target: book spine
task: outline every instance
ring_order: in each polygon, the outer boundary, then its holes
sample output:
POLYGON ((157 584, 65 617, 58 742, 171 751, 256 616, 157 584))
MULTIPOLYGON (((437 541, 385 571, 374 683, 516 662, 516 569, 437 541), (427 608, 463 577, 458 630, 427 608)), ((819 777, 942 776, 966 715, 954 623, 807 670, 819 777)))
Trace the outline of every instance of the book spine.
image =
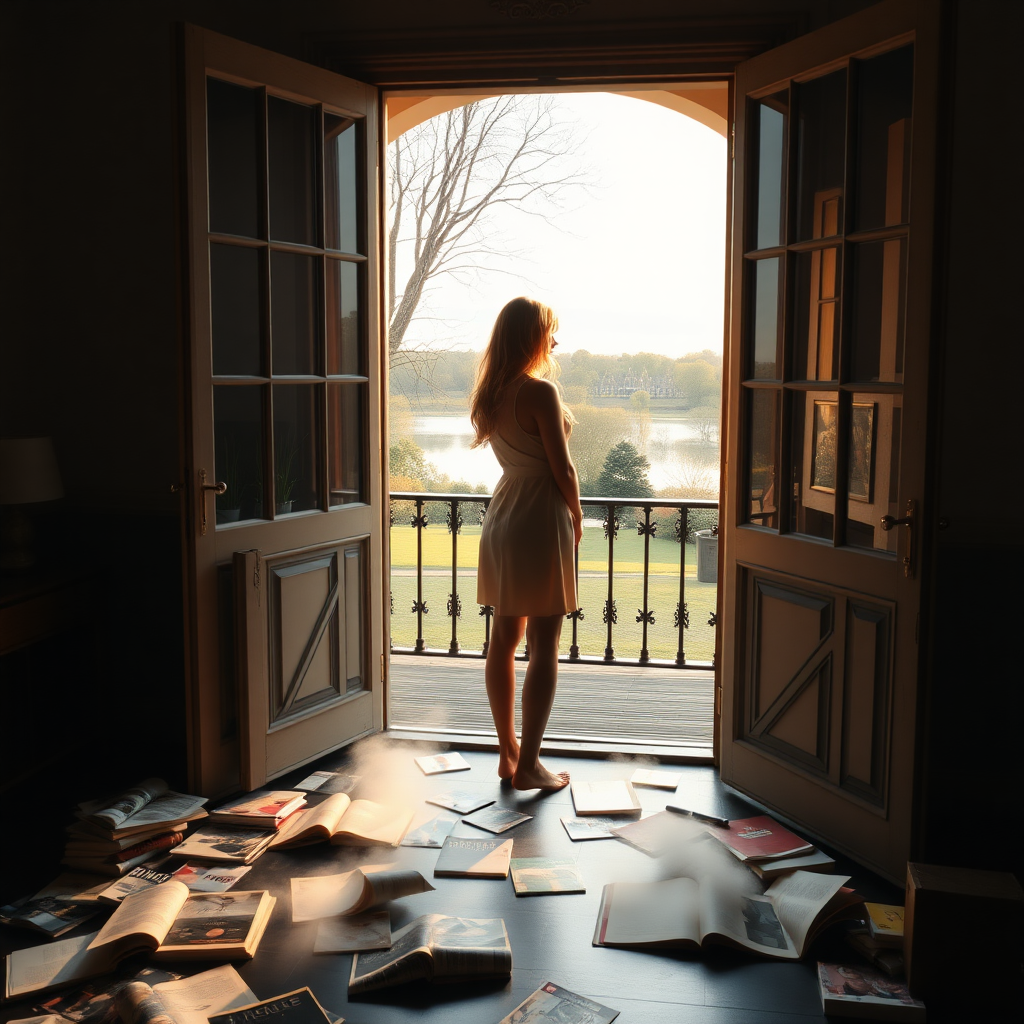
POLYGON ((183 832, 177 831, 159 836, 127 848, 115 855, 114 860, 119 863, 129 860, 142 854, 168 849, 178 845, 183 841, 184 836, 183 832))

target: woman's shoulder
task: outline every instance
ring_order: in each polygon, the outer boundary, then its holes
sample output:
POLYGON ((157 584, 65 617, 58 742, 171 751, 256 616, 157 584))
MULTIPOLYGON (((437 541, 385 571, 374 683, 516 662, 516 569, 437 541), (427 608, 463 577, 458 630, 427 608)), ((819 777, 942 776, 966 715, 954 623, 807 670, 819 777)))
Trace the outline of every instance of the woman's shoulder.
POLYGON ((519 390, 520 399, 537 408, 552 405, 560 406, 561 402, 559 390, 555 383, 547 379, 529 376, 523 382, 519 390))

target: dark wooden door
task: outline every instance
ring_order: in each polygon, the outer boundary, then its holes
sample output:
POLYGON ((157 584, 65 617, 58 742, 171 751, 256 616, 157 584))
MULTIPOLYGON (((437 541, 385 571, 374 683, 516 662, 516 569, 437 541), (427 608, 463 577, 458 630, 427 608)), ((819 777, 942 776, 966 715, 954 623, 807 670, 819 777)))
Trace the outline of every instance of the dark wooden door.
POLYGON ((184 53, 189 339, 186 388, 191 760, 194 789, 209 794, 254 786, 382 725, 381 384, 377 92, 374 88, 189 25, 185 30, 184 53))
POLYGON ((902 880, 913 840, 922 508, 929 443, 927 434, 938 37, 936 4, 891 1, 741 64, 736 80, 736 133, 723 591, 722 779, 892 878, 902 880))

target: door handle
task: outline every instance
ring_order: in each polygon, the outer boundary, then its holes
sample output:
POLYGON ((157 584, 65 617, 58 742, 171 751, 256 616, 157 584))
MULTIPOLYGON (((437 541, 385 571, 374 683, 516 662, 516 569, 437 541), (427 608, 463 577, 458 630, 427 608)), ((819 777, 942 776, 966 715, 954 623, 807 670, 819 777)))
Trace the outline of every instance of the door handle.
POLYGON ((199 492, 201 507, 201 535, 206 536, 208 519, 207 512, 207 492, 212 491, 217 495, 225 494, 227 490, 227 485, 223 482, 207 483, 207 471, 202 467, 199 471, 200 488, 199 492))
POLYGON ((915 499, 908 499, 904 516, 899 518, 888 515, 881 517, 880 524, 883 531, 888 532, 899 526, 907 526, 906 537, 904 544, 905 552, 902 561, 905 577, 912 578, 913 574, 913 530, 915 510, 915 499))

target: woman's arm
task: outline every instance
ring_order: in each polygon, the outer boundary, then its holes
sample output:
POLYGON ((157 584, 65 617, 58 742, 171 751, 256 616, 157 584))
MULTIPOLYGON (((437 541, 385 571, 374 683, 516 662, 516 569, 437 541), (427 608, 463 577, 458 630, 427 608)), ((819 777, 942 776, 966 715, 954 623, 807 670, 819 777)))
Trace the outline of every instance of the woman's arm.
POLYGON ((573 519, 575 543, 579 544, 582 537, 582 514, 577 473, 569 452, 561 404, 556 386, 552 382, 537 378, 525 382, 519 395, 520 424, 527 430, 527 424, 531 419, 537 430, 529 432, 539 434, 556 483, 569 509, 573 519))

